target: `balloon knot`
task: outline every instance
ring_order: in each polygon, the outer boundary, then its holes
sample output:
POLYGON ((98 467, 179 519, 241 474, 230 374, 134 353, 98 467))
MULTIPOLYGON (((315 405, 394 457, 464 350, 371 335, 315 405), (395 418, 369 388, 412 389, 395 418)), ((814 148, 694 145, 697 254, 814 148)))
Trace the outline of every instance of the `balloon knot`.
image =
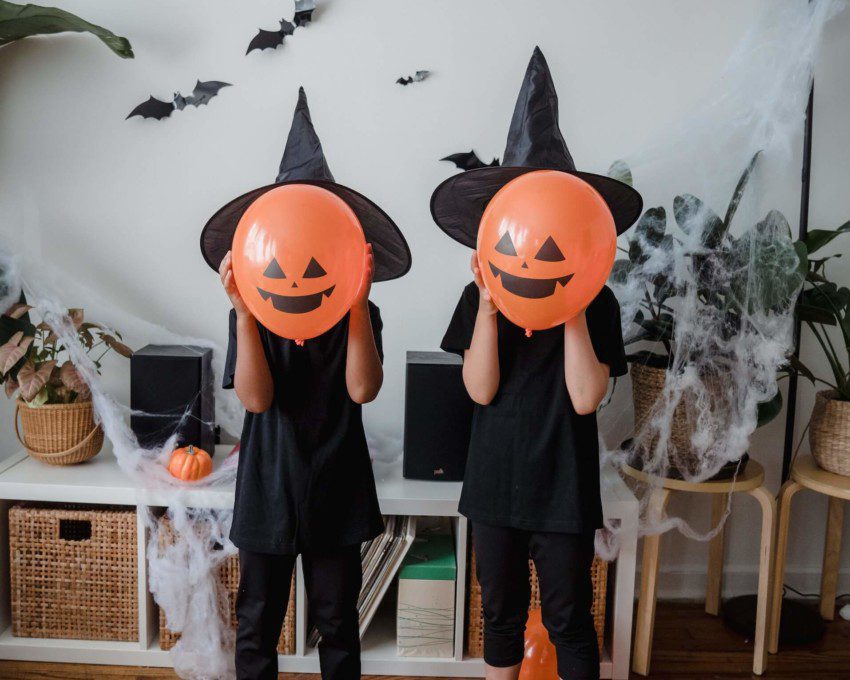
POLYGON ((295 342, 297 346, 302 347, 304 346, 305 342, 305 340, 301 339, 296 339, 295 342))
POLYGON ((525 336, 526 338, 530 338, 532 335, 532 330, 530 329, 525 329, 525 336))

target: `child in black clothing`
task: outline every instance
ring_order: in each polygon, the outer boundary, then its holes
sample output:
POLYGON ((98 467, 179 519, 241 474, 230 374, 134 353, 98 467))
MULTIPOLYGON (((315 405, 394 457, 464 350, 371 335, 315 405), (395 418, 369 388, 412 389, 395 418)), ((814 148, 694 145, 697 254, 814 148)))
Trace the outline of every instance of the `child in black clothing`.
MULTIPOLYGON (((404 238, 389 218, 371 201, 332 181, 301 90, 277 183, 264 189, 301 181, 329 190, 346 200, 359 219, 368 243, 363 284, 348 314, 327 332, 302 344, 274 335, 253 317, 234 282, 229 246, 235 227, 248 204, 243 197, 225 206, 209 222, 202 237, 202 249, 209 264, 218 266, 223 285, 233 305, 223 387, 234 388, 247 411, 241 439, 231 540, 239 549, 241 575, 237 603, 236 671, 239 679, 277 679, 277 643, 287 606, 292 572, 297 554, 302 556, 309 614, 322 636, 319 653, 322 675, 326 680, 352 680, 360 677, 360 653, 357 602, 362 578, 359 545, 379 534, 383 527, 361 416, 361 405, 374 399, 382 384, 382 325, 378 308, 368 300, 371 282, 403 276, 411 262, 404 238)), ((297 285, 302 269, 286 278, 297 285)))
MULTIPOLYGON (((599 655, 591 611, 592 593, 590 569, 594 554, 594 532, 602 526, 596 409, 607 391, 609 378, 627 372, 618 304, 611 290, 604 287, 586 309, 562 325, 527 335, 498 311, 482 281, 481 268, 489 265, 474 254, 471 265, 474 280, 463 292, 441 346, 464 357, 463 382, 476 404, 460 511, 471 520, 484 613, 484 656, 489 680, 516 680, 524 654, 524 633, 530 597, 528 559, 533 558, 539 577, 543 622, 556 649, 560 677, 567 680, 599 678, 599 655)), ((619 234, 639 216, 642 202, 636 191, 614 180, 577 171, 558 128, 557 97, 543 54, 535 49, 518 99, 502 166, 464 172, 444 182, 432 196, 432 211, 437 225, 462 244, 475 247, 478 224, 489 199, 504 185, 524 173, 544 169, 573 174, 592 186, 609 207, 619 234)), ((503 238, 510 239, 513 225, 505 224, 503 238)), ((565 252, 570 243, 555 244, 565 252)), ((517 254, 511 243, 508 254, 517 254)))

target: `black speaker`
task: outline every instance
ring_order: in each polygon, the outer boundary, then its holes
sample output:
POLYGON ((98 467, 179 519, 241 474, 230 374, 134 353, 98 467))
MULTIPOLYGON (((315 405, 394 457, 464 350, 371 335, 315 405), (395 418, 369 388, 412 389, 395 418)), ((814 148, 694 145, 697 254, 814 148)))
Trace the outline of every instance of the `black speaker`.
POLYGON ((408 352, 406 371, 403 477, 411 479, 462 481, 465 470, 474 404, 466 392, 462 376, 462 359, 456 355, 443 352, 408 352))
POLYGON ((180 345, 147 345, 134 353, 131 362, 131 408, 135 413, 131 415, 131 427, 142 446, 149 448, 162 445, 175 431, 179 431, 178 446, 193 444, 213 455, 215 443, 213 373, 211 364, 212 349, 180 345))

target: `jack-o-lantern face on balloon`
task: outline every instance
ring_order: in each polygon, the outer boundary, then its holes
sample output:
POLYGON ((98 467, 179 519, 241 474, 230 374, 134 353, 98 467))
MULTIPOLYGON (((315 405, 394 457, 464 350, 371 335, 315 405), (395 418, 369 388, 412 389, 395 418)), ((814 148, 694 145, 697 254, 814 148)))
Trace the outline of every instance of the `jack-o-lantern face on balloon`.
POLYGON ((490 201, 482 217, 478 233, 477 251, 483 280, 497 308, 513 323, 528 330, 543 330, 562 324, 586 308, 604 286, 616 256, 616 229, 613 217, 606 203, 593 187, 574 175, 552 170, 540 170, 524 174, 503 186, 490 201))
POLYGON ((340 197, 324 188, 308 184, 291 184, 277 187, 261 195, 244 212, 233 238, 233 268, 236 285, 248 308, 258 321, 271 331, 285 338, 301 340, 318 336, 337 324, 349 310, 363 282, 366 244, 362 228, 354 212, 340 197))

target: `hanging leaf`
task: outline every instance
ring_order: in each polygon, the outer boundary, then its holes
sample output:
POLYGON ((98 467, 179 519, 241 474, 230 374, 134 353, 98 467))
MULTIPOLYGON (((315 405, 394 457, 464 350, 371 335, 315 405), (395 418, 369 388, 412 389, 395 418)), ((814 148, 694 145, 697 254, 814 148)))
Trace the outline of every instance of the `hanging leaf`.
POLYGON ((49 394, 48 389, 44 388, 38 392, 33 399, 27 402, 28 406, 35 408, 42 406, 48 402, 49 398, 49 394))
POLYGON ((71 13, 54 7, 45 7, 31 4, 20 5, 0 0, 0 46, 34 35, 42 35, 66 32, 87 32, 97 37, 116 54, 123 58, 134 58, 131 45, 127 39, 116 35, 103 27, 90 23, 71 13))
POLYGON ((696 196, 689 194, 685 194, 674 197, 674 218, 679 226, 685 233, 690 235, 694 230, 699 230, 701 234, 700 240, 702 245, 709 249, 714 249, 720 244, 725 233, 724 224, 717 214, 696 196))
POLYGON ((10 372, 19 361, 24 358, 27 350, 33 341, 33 337, 29 336, 21 339, 21 332, 15 334, 12 339, 0 347, 0 374, 4 375, 10 372))
POLYGON ((79 330, 84 320, 84 310, 80 308, 72 308, 68 310, 68 316, 75 329, 75 330, 79 330))
POLYGON ((4 388, 7 398, 12 398, 15 392, 18 390, 19 386, 16 380, 12 379, 7 379, 4 383, 4 388))
POLYGON ((783 400, 781 392, 778 389, 776 393, 771 399, 757 403, 757 427, 761 427, 765 425, 776 418, 782 410, 783 400))
POLYGON ((17 378, 20 388, 21 396, 25 401, 31 402, 47 383, 56 364, 56 361, 52 360, 42 364, 37 368, 31 361, 27 361, 18 372, 17 378))
POLYGON ((69 389, 75 392, 82 397, 87 397, 90 393, 88 385, 82 378, 74 365, 71 361, 66 361, 61 366, 59 372, 60 379, 62 384, 69 389))
POLYGON ((633 185, 633 177, 629 166, 622 160, 615 160, 608 169, 607 174, 610 177, 631 186, 633 185))
POLYGON ((118 340, 112 335, 104 333, 103 338, 107 345, 123 357, 128 358, 132 357, 133 351, 126 345, 118 340))
POLYGON ((825 246, 838 236, 850 231, 850 220, 834 230, 829 230, 817 229, 809 231, 805 239, 805 243, 809 253, 813 253, 825 246))
POLYGON ((723 223, 726 231, 728 229, 740 203, 751 174, 761 152, 759 151, 754 154, 749 163, 739 179, 729 203, 723 223))

